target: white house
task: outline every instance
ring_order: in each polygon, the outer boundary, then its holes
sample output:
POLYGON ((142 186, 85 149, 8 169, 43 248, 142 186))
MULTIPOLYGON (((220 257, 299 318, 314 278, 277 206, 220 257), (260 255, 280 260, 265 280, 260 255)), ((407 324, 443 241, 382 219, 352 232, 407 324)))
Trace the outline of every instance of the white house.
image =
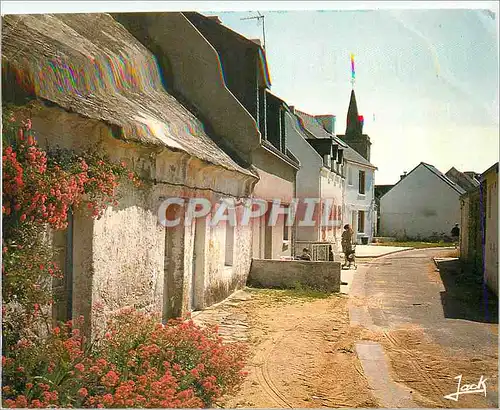
POLYGON ((359 115, 354 90, 352 90, 348 109, 346 134, 337 136, 348 145, 344 150, 346 182, 344 186, 344 197, 343 218, 344 224, 350 224, 356 235, 357 243, 371 242, 373 238, 377 221, 374 189, 375 185, 375 172, 377 167, 370 162, 370 152, 371 144, 369 136, 363 133, 363 117, 359 115))
POLYGON ((328 243, 332 245, 334 253, 340 249, 342 218, 343 191, 345 178, 344 176, 343 151, 348 145, 333 137, 335 119, 334 115, 317 117, 305 113, 291 107, 291 113, 286 117, 287 137, 290 150, 297 157, 301 164, 296 176, 296 197, 302 201, 307 198, 313 198, 318 199, 318 209, 328 212, 329 226, 321 226, 319 222, 313 226, 296 226, 296 240, 298 248, 305 243, 328 243))
POLYGON ((346 179, 344 193, 343 222, 350 224, 357 236, 357 242, 361 243, 363 238, 368 238, 368 242, 372 241, 376 227, 377 218, 375 209, 374 182, 376 167, 351 148, 349 147, 344 150, 346 179))
POLYGON ((425 239, 441 237, 445 235, 449 235, 455 223, 460 223, 460 196, 465 193, 464 189, 431 165, 422 162, 406 175, 403 175, 398 183, 384 195, 380 199, 380 206, 381 220, 380 227, 382 235, 400 238, 425 239))

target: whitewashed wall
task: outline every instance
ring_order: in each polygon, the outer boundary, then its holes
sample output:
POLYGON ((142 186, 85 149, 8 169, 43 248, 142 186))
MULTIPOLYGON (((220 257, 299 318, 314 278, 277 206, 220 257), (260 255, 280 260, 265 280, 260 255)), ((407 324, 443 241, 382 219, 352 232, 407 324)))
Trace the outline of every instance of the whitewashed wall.
POLYGON ((420 165, 382 197, 380 201, 381 211, 381 235, 386 236, 417 238, 427 238, 436 234, 442 234, 449 235, 455 223, 460 223, 460 206, 459 193, 424 166, 420 165))
POLYGON ((252 181, 245 176, 200 161, 185 154, 144 148, 140 145, 115 139, 110 130, 104 123, 69 113, 61 109, 38 106, 29 110, 34 132, 42 147, 55 146, 79 150, 93 146, 108 154, 112 161, 124 161, 148 181, 139 189, 124 181, 119 190, 119 206, 107 208, 101 218, 96 220, 81 212, 76 212, 74 218, 73 249, 73 317, 84 315, 95 330, 110 313, 126 306, 166 312, 173 297, 178 314, 197 308, 202 308, 222 300, 235 290, 244 286, 251 264, 251 227, 237 227, 234 232, 233 265, 230 270, 224 268, 225 236, 224 225, 214 228, 201 224, 195 237, 194 225, 176 227, 170 243, 166 242, 167 232, 158 222, 158 209, 162 200, 171 197, 205 197, 215 203, 223 196, 212 192, 226 192, 228 197, 243 198, 250 192, 252 181), (193 270, 193 252, 197 253, 197 268, 193 270), (100 312, 92 310, 97 305, 103 306, 100 312), (168 268, 173 272, 173 278, 168 279, 168 268))
MULTIPOLYGON (((287 112, 285 118, 287 141, 288 147, 292 153, 299 161, 301 166, 296 175, 296 195, 298 199, 311 198, 320 198, 321 187, 320 178, 320 171, 323 164, 323 159, 314 149, 302 136, 297 128, 296 118, 287 112)), ((312 227, 306 226, 296 226, 297 241, 319 241, 319 231, 317 226, 312 227)))
MULTIPOLYGON (((334 208, 333 215, 331 215, 335 218, 334 227, 328 227, 325 232, 327 241, 334 243, 335 247, 338 252, 341 248, 342 220, 343 190, 343 179, 338 175, 324 168, 323 168, 320 179, 321 193, 321 198, 331 200, 334 208), (340 205, 340 213, 338 210, 340 205)), ((322 241, 323 238, 319 237, 322 241)))
POLYGON ((357 234, 359 244, 361 236, 368 236, 370 242, 373 237, 373 228, 376 216, 374 206, 374 170, 370 168, 358 165, 347 161, 346 165, 345 194, 344 198, 343 225, 350 224, 357 234), (361 210, 365 212, 365 224, 363 233, 357 231, 357 212, 361 210), (365 194, 359 194, 359 171, 365 171, 365 194))

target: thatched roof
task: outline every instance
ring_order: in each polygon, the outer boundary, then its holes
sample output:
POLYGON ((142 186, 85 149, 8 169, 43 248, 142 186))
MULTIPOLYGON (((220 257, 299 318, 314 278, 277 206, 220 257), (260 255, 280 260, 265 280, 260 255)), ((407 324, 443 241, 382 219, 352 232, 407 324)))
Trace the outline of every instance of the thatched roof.
POLYGON ((31 86, 36 96, 53 102, 64 108, 90 118, 102 120, 120 127, 124 139, 186 152, 204 161, 253 176, 249 171, 239 166, 207 136, 201 122, 177 100, 165 91, 155 57, 122 26, 107 14, 58 14, 54 15, 9 15, 3 17, 2 60, 19 73, 19 81, 31 86))

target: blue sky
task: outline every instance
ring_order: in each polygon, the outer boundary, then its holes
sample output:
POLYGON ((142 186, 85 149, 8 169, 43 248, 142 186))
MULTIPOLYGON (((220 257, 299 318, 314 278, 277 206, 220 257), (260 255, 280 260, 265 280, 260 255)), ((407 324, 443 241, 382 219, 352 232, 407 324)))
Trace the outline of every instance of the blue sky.
MULTIPOLYGON (((343 133, 350 92, 350 53, 355 53, 356 69, 356 92, 359 111, 365 116, 365 132, 369 134, 372 142, 372 162, 379 167, 376 177, 376 184, 387 184, 396 182, 403 171, 409 171, 421 161, 431 163, 444 172, 453 166, 460 170, 482 172, 498 160, 499 143, 498 92, 498 51, 497 22, 494 14, 478 10, 419 10, 311 11, 265 11, 266 47, 272 82, 272 91, 297 108, 313 114, 337 114, 337 133, 343 133)), ((224 25, 250 38, 262 38, 262 26, 255 20, 239 20, 246 17, 255 16, 257 12, 204 12, 219 15, 224 25)))

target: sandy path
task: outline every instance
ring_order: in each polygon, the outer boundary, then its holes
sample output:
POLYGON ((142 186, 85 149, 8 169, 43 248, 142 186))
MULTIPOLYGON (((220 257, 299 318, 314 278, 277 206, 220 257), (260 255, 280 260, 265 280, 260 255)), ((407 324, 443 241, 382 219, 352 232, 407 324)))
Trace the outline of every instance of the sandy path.
POLYGON ((247 367, 249 375, 238 393, 225 399, 220 405, 227 408, 244 407, 272 407, 276 408, 307 407, 377 407, 377 403, 372 396, 354 349, 354 342, 363 337, 361 328, 350 327, 347 308, 347 296, 336 295, 323 299, 305 299, 293 297, 285 297, 283 292, 275 291, 251 291, 252 299, 224 307, 227 318, 235 317, 246 318, 248 338, 252 354, 247 367))

